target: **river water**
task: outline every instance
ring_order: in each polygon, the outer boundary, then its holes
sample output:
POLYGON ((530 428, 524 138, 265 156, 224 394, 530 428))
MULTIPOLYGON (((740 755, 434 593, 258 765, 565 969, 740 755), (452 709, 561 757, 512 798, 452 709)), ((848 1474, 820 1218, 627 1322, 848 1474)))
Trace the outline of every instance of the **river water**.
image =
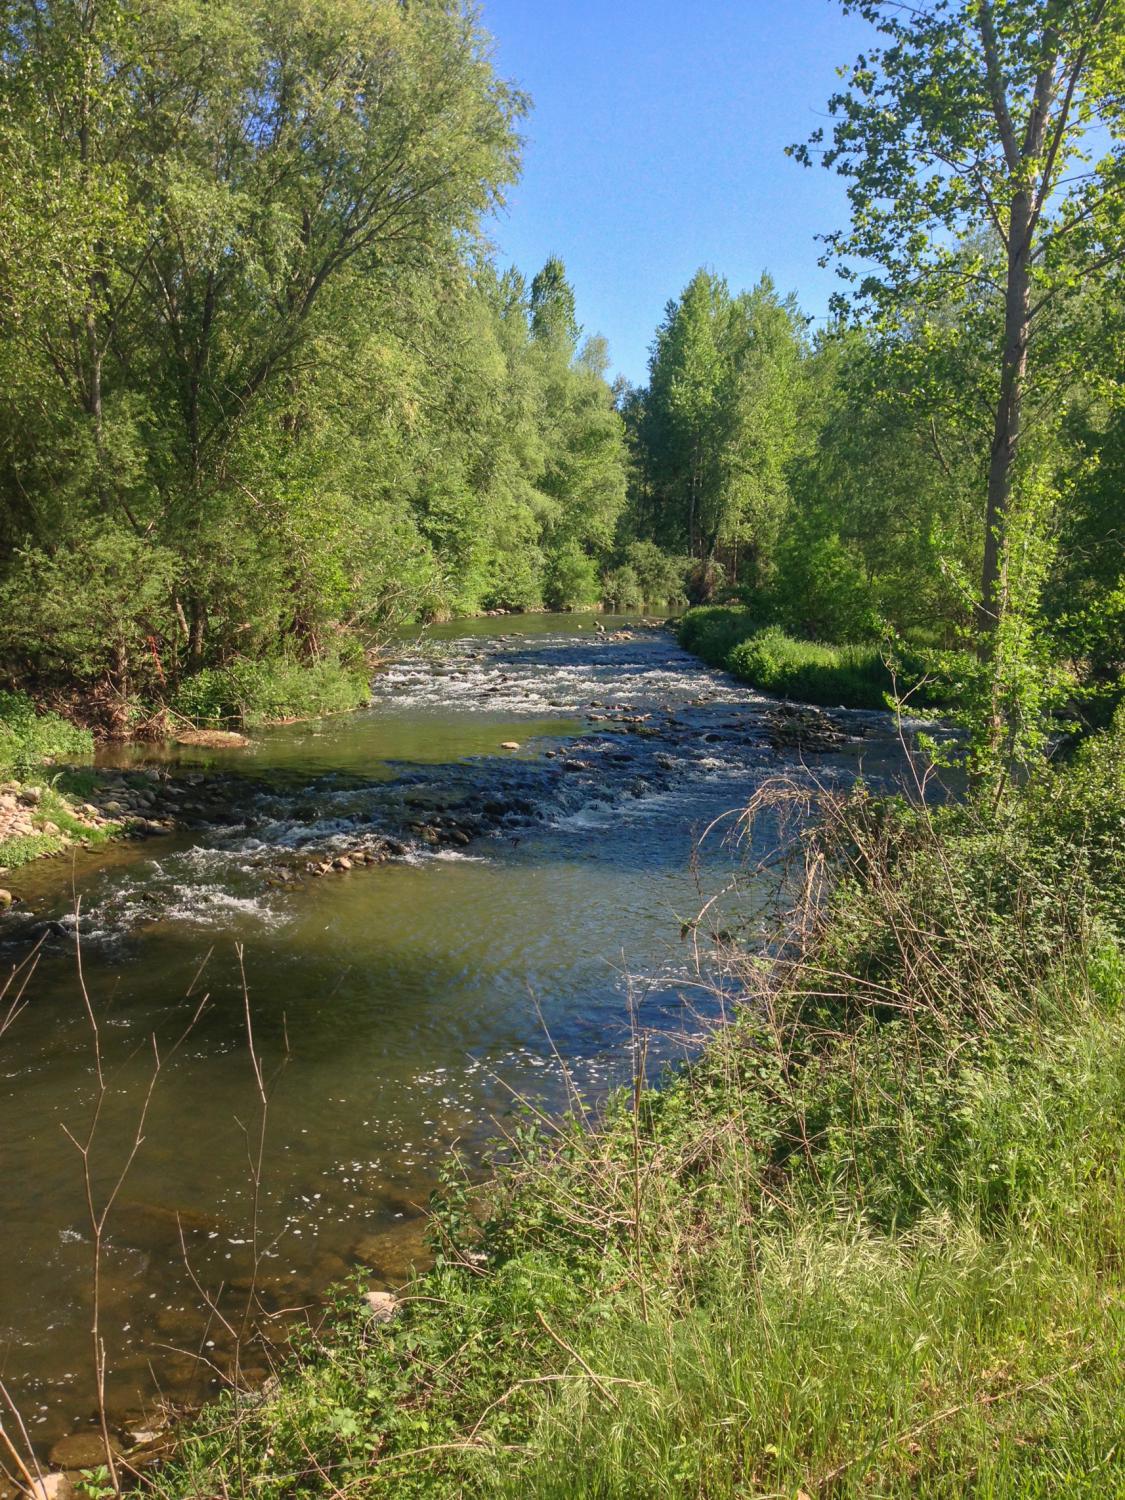
MULTIPOLYGON (((764 714, 769 701, 685 655, 668 634, 580 616, 534 616, 434 627, 375 678, 371 707, 347 716, 264 731, 242 752, 122 750, 109 759, 146 762, 174 781, 222 771, 231 789, 225 822, 22 870, 16 884, 29 912, 57 923, 43 945, 22 1012, 0 1041, 0 1372, 41 1448, 89 1419, 94 1403, 90 1334, 90 1233, 79 1152, 96 1090, 90 1023, 77 975, 75 928, 109 1084, 93 1158, 96 1191, 104 1195, 125 1159, 151 1068, 154 1034, 164 1059, 137 1157, 108 1220, 101 1310, 110 1366, 107 1406, 119 1413, 156 1395, 188 1404, 215 1387, 228 1343, 184 1266, 210 1294, 244 1298, 253 1222, 251 1173, 259 1116, 238 947, 270 1100, 258 1227, 265 1301, 276 1309, 315 1307, 317 1295, 362 1258, 383 1283, 399 1282, 422 1251, 420 1211, 452 1147, 478 1164, 486 1142, 508 1128, 517 1099, 564 1101, 556 1049, 593 1098, 628 1067, 630 1004, 655 1034, 653 1058, 674 1058, 698 1036, 718 1003, 700 987, 696 944, 681 937, 685 923, 754 856, 713 831, 693 859, 699 835, 797 757, 771 749, 764 714), (314 878, 308 864, 377 846, 385 834, 398 841, 394 858, 314 878), (171 1050, 204 997, 204 1011, 176 1051, 171 1050)), ((893 778, 902 760, 888 715, 841 714, 853 737, 814 764, 821 777, 893 778)), ((16 924, 0 928, 0 976, 27 955, 16 924)))

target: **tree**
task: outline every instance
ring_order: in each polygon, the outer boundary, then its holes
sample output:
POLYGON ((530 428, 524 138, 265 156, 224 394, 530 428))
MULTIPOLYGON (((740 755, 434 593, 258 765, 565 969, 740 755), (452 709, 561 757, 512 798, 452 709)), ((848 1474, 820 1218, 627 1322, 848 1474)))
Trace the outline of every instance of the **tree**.
MULTIPOLYGON (((870 20, 887 43, 856 60, 845 89, 829 102, 835 122, 822 164, 847 176, 852 218, 851 230, 826 236, 830 253, 875 263, 883 272, 864 277, 859 293, 878 308, 928 292, 947 301, 953 289, 980 285, 993 290, 997 329, 990 455, 983 504, 983 541, 977 626, 982 654, 992 658, 1013 591, 1011 540, 1014 483, 1021 478, 1024 399, 1036 380, 1035 344, 1045 313, 1125 251, 1125 154, 1121 140, 1125 13, 1115 0, 920 0, 908 8, 889 0, 841 0, 844 9, 870 20)), ((807 166, 826 137, 818 130, 806 145, 789 148, 807 166)), ((994 704, 992 737, 1000 737, 998 695, 994 704)), ((1029 504, 1037 488, 1024 469, 1029 504)))
POLYGON ((786 472, 797 436, 804 323, 792 298, 780 299, 767 276, 751 292, 732 297, 725 280, 700 269, 676 302, 670 302, 652 348, 649 385, 633 423, 642 452, 642 468, 653 493, 654 536, 670 548, 690 552, 709 573, 721 545, 737 565, 740 549, 756 582, 777 535, 787 502, 786 472))

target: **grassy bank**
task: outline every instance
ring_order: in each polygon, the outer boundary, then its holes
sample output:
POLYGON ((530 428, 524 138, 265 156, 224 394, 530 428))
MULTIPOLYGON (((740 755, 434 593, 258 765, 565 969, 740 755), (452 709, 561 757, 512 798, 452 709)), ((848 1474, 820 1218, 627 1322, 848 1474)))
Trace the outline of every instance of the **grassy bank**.
MULTIPOLYGON (((1125 928, 1125 717, 1063 772, 1046 771, 995 816, 962 807, 929 814, 855 795, 824 800, 819 822, 798 837, 809 871, 835 870, 830 888, 814 877, 789 917, 769 963, 732 949, 723 960, 750 1000, 693 1065, 656 1093, 639 1086, 614 1101, 601 1121, 518 1119, 483 1222, 473 1216, 456 1173, 433 1204, 438 1266, 408 1289, 396 1320, 376 1326, 349 1293, 264 1400, 223 1402, 208 1411, 156 1483, 163 1494, 697 1497, 769 1495, 1105 1495, 1125 1487, 1125 1177, 1125 967, 1117 944, 1125 928)), ((780 786, 757 815, 781 818, 800 793, 780 786)))
POLYGON ((0 692, 0 784, 6 789, 0 792, 0 871, 12 871, 40 857, 57 853, 79 838, 92 844, 106 841, 114 830, 93 826, 68 792, 81 793, 84 785, 82 772, 54 770, 58 764, 85 760, 93 754, 93 736, 53 713, 39 712, 31 699, 23 693, 0 692))
POLYGON ((732 606, 707 606, 688 611, 678 622, 677 631, 680 644, 711 666, 727 670, 740 680, 775 695, 819 705, 865 708, 885 708, 889 695, 909 696, 914 707, 942 706, 949 701, 949 691, 940 683, 927 677, 922 663, 906 654, 892 664, 879 646, 864 644, 833 645, 793 638, 775 626, 764 626, 748 609, 732 606))

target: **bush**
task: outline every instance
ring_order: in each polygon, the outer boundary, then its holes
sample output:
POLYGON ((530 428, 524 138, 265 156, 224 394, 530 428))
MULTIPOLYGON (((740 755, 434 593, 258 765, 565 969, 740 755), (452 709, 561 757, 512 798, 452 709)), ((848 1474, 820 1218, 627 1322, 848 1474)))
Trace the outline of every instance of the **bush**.
POLYGON ((645 600, 637 574, 631 566, 624 565, 605 573, 602 585, 602 600, 606 607, 612 611, 622 612, 642 608, 645 600))
POLYGON ((914 708, 941 708, 956 700, 972 662, 951 652, 933 656, 932 662, 916 652, 898 653, 892 670, 880 649, 872 645, 830 645, 793 638, 776 626, 763 627, 750 610, 735 606, 710 606, 689 610, 677 624, 680 644, 712 666, 722 668, 760 690, 819 705, 870 708, 886 707, 888 696, 896 693, 914 708))
POLYGON ((725 668, 732 649, 760 628, 760 622, 756 621, 748 610, 734 606, 701 606, 687 611, 677 623, 677 636, 683 647, 714 667, 725 668))
POLYGON ((583 550, 577 542, 567 542, 549 557, 545 583, 544 594, 549 607, 556 610, 566 610, 590 608, 598 602, 600 592, 596 564, 583 550))
POLYGON ((870 708, 886 707, 887 694, 893 690, 894 680, 879 650, 863 646, 830 646, 795 639, 773 626, 734 646, 726 663, 733 675, 767 692, 815 704, 870 708))
POLYGON ((644 540, 631 542, 625 550, 624 563, 634 574, 638 583, 641 605, 662 606, 677 608, 686 603, 686 579, 691 567, 691 559, 665 553, 651 541, 644 540))
POLYGON ((176 563, 172 553, 123 527, 101 523, 87 526, 54 550, 32 549, 15 555, 0 591, 0 655, 17 666, 22 674, 90 684, 108 678, 122 695, 151 690, 161 679, 149 636, 175 637, 172 597, 176 563))
POLYGON ((370 697, 368 676, 363 666, 331 657, 308 665, 284 658, 261 661, 244 658, 222 668, 206 669, 182 681, 171 704, 176 712, 204 727, 221 727, 233 724, 252 727, 291 718, 307 718, 354 709, 370 697))
POLYGON ((33 701, 23 693, 0 691, 0 775, 26 776, 38 766, 51 762, 88 757, 93 753, 93 738, 88 730, 78 728, 55 714, 37 712, 33 701))

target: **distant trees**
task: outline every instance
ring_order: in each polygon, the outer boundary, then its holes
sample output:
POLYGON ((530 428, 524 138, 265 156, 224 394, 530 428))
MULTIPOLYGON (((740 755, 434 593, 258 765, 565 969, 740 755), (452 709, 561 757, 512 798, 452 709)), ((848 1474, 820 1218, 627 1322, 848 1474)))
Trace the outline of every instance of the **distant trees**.
POLYGON ((735 574, 754 581, 762 576, 787 507, 786 467, 797 443, 801 405, 800 376, 805 348, 804 323, 792 299, 780 299, 767 276, 751 292, 732 296, 724 279, 701 269, 667 310, 652 347, 649 386, 631 415, 644 491, 640 504, 653 538, 698 560, 705 575, 724 555, 735 574))

